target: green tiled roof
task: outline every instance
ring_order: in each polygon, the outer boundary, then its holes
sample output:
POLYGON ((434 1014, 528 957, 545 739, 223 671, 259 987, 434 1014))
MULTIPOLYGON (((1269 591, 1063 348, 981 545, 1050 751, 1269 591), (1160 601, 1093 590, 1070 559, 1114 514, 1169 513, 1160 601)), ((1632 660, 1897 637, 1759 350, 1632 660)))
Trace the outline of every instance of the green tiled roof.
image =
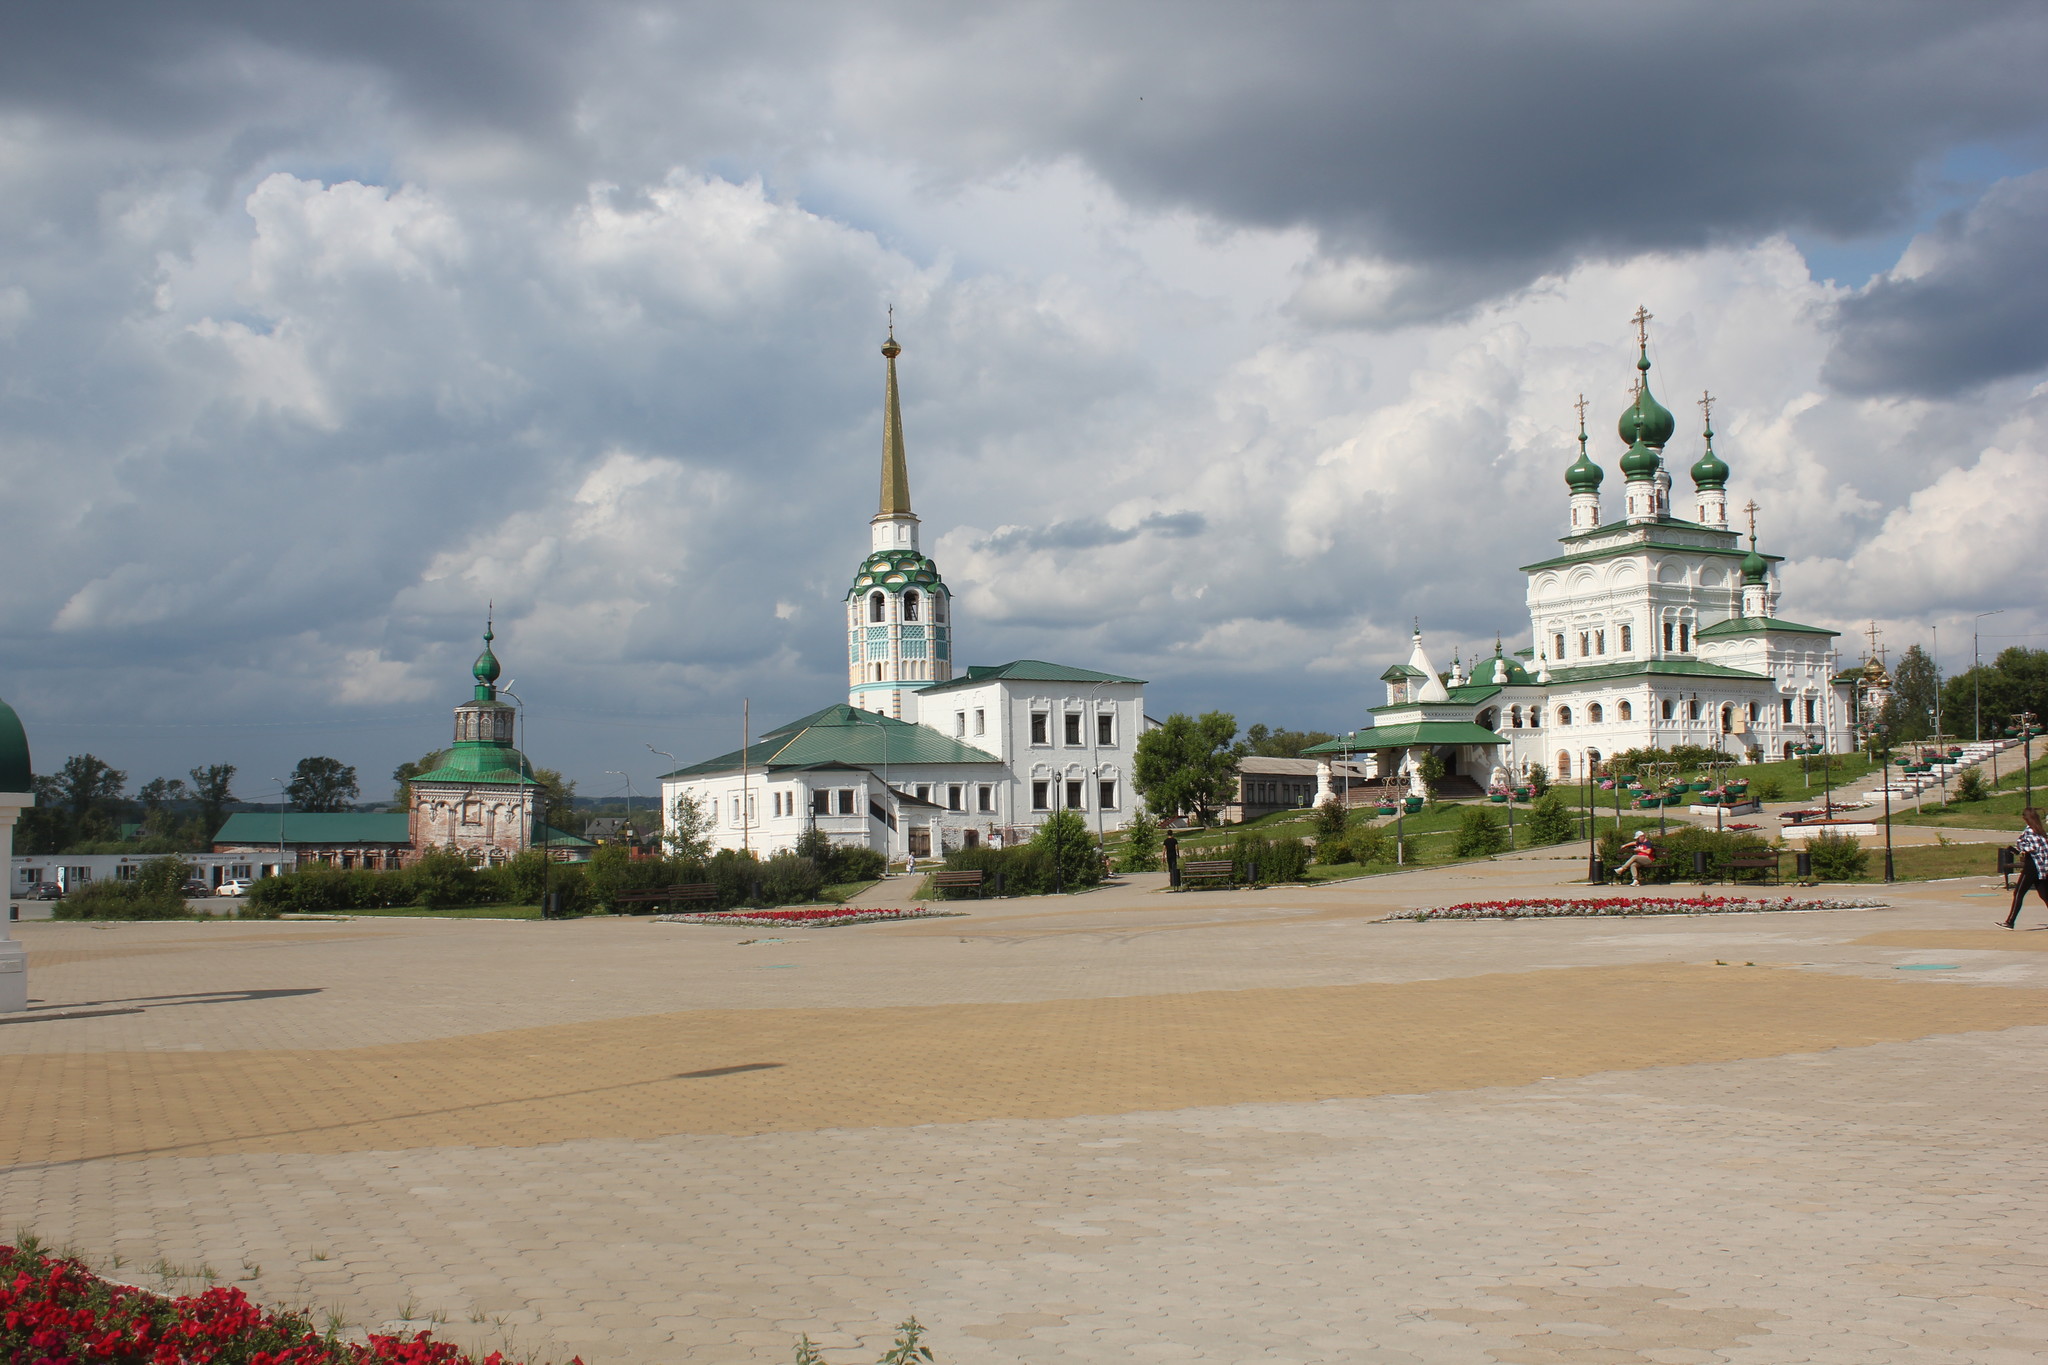
MULTIPOLYGON (((1601 549, 1576 552, 1521 566, 1520 571, 1526 573, 1548 568, 1595 562, 1624 555, 1655 551, 1673 551, 1743 560, 1749 552, 1735 548, 1722 548, 1677 544, 1652 540, 1626 543, 1601 549)), ((1780 562, 1785 557, 1774 555, 1761 555, 1768 563, 1780 562)))
POLYGON ((1703 661, 1674 659, 1658 659, 1612 664, 1554 668, 1549 672, 1552 685, 1639 676, 1680 676, 1716 678, 1750 681, 1773 681, 1764 675, 1703 661))
POLYGON ((920 690, 922 696, 993 680, 1143 684, 1144 680, 1036 660, 1018 660, 1007 664, 991 666, 970 666, 964 675, 920 690))
POLYGON ((550 847, 571 848, 593 848, 597 845, 591 840, 545 825, 542 830, 543 838, 539 841, 550 847))
MULTIPOLYGON (((1664 517, 1652 522, 1640 523, 1650 529, 1669 528, 1687 531, 1697 531, 1729 536, 1732 540, 1739 540, 1739 532, 1723 526, 1713 526, 1675 517, 1664 517)), ((1559 538, 1561 544, 1628 529, 1633 524, 1625 521, 1607 523, 1579 532, 1575 532, 1559 538)))
POLYGON ((282 817, 282 837, 278 813, 244 812, 231 813, 214 837, 213 842, 259 845, 290 844, 406 844, 410 842, 409 815, 401 813, 325 812, 286 812, 282 817))
POLYGON ((1400 681, 1404 679, 1426 677, 1424 671, 1406 663, 1399 663, 1390 667, 1380 676, 1380 680, 1390 682, 1400 681))
MULTIPOLYGON (((1489 683, 1469 682, 1465 684, 1447 689, 1449 701, 1453 704, 1476 704, 1496 695, 1501 691, 1500 687, 1489 683)), ((1491 661, 1488 660, 1488 671, 1491 672, 1491 661)))
POLYGON ((900 764, 997 764, 1000 760, 985 751, 963 744, 933 729, 851 707, 843 702, 771 730, 757 744, 664 774, 662 780, 733 772, 742 767, 779 770, 831 767, 877 768, 900 764))
POLYGON ((538 785, 527 760, 516 748, 488 742, 463 741, 453 744, 446 754, 442 766, 411 778, 412 783, 446 782, 515 785, 538 785))
POLYGON ((1721 621, 1699 630, 1694 638, 1709 638, 1746 635, 1771 632, 1836 636, 1841 632, 1769 617, 1737 617, 1721 621))
POLYGON ((1356 753, 1389 748, 1442 744, 1499 745, 1508 742, 1499 735, 1471 722, 1455 721, 1424 721, 1387 726, 1374 726, 1360 731, 1353 737, 1333 740, 1304 749, 1303 755, 1356 753))

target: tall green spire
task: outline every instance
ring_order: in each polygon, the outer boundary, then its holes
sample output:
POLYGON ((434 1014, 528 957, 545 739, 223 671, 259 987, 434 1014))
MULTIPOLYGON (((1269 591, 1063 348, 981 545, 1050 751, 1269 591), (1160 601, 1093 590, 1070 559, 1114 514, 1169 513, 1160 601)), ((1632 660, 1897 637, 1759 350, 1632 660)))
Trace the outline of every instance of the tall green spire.
POLYGON ((911 498, 904 444, 896 361, 901 349, 893 334, 893 307, 888 333, 881 350, 887 365, 884 425, 884 445, 879 516, 911 514, 911 498))

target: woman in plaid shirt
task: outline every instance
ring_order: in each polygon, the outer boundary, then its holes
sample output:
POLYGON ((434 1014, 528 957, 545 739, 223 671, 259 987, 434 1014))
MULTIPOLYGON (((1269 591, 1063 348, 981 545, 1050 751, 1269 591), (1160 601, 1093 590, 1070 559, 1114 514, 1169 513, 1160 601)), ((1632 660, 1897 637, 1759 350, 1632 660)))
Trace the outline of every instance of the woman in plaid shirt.
POLYGON ((2044 833, 2042 813, 2037 809, 2028 808, 2021 814, 2026 827, 2014 845, 2019 853, 2019 878, 2015 888, 2010 914, 2001 926, 2007 929, 2014 929, 2023 900, 2029 890, 2035 891, 2048 905, 2048 833, 2044 833))

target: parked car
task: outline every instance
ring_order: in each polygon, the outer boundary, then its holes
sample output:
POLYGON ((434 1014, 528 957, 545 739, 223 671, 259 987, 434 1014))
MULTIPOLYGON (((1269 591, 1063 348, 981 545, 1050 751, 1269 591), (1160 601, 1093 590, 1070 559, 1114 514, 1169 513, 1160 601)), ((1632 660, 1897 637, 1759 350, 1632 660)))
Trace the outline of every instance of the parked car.
POLYGON ((28 888, 20 898, 27 900, 61 900, 64 892, 57 882, 39 882, 28 888))
POLYGON ((184 886, 183 893, 187 898, 202 897, 209 894, 209 888, 206 882, 200 879, 194 878, 187 881, 184 886))
POLYGON ((217 896, 240 897, 245 895, 249 886, 248 882, 237 878, 222 882, 213 893, 217 896))

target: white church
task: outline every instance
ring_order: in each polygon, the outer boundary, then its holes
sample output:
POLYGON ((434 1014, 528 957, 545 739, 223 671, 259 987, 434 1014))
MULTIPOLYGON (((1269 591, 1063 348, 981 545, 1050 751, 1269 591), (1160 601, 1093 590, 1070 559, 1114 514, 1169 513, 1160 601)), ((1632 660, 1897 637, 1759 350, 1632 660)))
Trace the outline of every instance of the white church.
POLYGON ((1120 828, 1136 807, 1129 780, 1135 746, 1145 724, 1142 680, 1029 659, 953 672, 953 595, 919 544, 919 518, 912 512, 896 363, 901 351, 891 329, 881 349, 886 366, 880 506, 871 520, 871 551, 856 570, 845 599, 848 700, 767 731, 744 747, 662 776, 663 811, 672 823, 678 798, 689 795, 714 815, 714 846, 768 854, 789 849, 812 823, 840 844, 864 844, 891 856, 937 856, 956 848, 1021 842, 1056 809, 1077 810, 1098 833, 1120 828))
POLYGON ((1809 744, 1842 753, 1857 746, 1859 670, 1839 671, 1834 631, 1781 618, 1778 557, 1757 551, 1752 502, 1747 550, 1729 519, 1726 488, 1731 468, 1712 448, 1711 398, 1703 394, 1703 445, 1689 472, 1693 494, 1676 508, 1666 454, 1676 423, 1649 388, 1648 313, 1639 309, 1636 394, 1618 421, 1624 489, 1620 518, 1603 519, 1603 469, 1588 455, 1584 398, 1580 398, 1579 456, 1565 469, 1569 516, 1561 553, 1524 566, 1531 635, 1524 647, 1439 672, 1416 630, 1409 660, 1385 672, 1386 703, 1371 709, 1372 726, 1307 751, 1320 760, 1318 800, 1330 790, 1329 763, 1347 754, 1375 754, 1379 773, 1406 775, 1410 791, 1420 794, 1422 759, 1434 752, 1450 775, 1492 787, 1523 781, 1531 765, 1543 764, 1553 780, 1576 782, 1610 755, 1637 748, 1691 746, 1719 749, 1734 763, 1780 759, 1809 744))

